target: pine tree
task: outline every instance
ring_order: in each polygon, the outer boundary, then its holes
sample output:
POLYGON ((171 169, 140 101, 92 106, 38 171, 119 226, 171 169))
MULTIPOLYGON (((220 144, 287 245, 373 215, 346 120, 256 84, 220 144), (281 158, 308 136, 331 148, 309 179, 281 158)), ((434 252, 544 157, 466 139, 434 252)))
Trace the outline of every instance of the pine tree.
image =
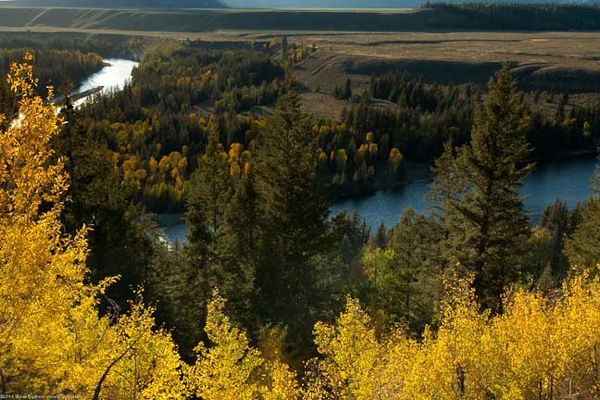
POLYGON ((227 234, 234 244, 233 249, 236 255, 252 263, 255 263, 257 248, 260 237, 260 228, 259 199, 256 186, 255 174, 253 168, 249 168, 247 173, 243 175, 236 186, 236 190, 228 206, 226 217, 226 224, 227 234))
POLYGON ((534 166, 524 163, 531 150, 527 142, 530 121, 524 114, 516 83, 505 65, 489 83, 489 94, 477 109, 471 135, 471 143, 458 149, 456 157, 449 162, 449 149, 445 151, 444 160, 438 165, 446 165, 446 171, 437 175, 434 186, 440 189, 435 196, 440 200, 445 214, 442 218, 448 234, 447 253, 449 261, 473 273, 476 292, 485 307, 490 307, 496 311, 500 309, 500 297, 506 285, 518 279, 522 266, 523 246, 530 232, 529 223, 523 208, 523 202, 518 190, 523 180, 534 166))
POLYGON ((291 332, 301 334, 300 327, 304 328, 306 337, 310 335, 310 323, 305 320, 319 294, 315 292, 316 278, 315 266, 311 261, 313 257, 324 251, 328 245, 326 222, 329 207, 322 194, 321 184, 316 172, 315 145, 307 119, 301 114, 298 97, 291 91, 281 97, 273 116, 269 118, 261 137, 258 150, 256 178, 260 201, 261 225, 262 236, 259 267, 256 273, 259 296, 258 306, 263 316, 269 321, 289 323, 291 332))
POLYGON ((231 291, 223 288, 229 278, 224 270, 223 257, 218 244, 224 234, 225 212, 230 195, 231 185, 227 156, 219 139, 218 127, 215 118, 209 120, 209 137, 205 152, 199 159, 199 165, 193 177, 193 182, 186 201, 185 221, 188 229, 187 240, 183 248, 183 260, 172 272, 182 278, 177 280, 179 294, 174 301, 180 305, 180 316, 175 322, 178 329, 183 334, 179 337, 183 355, 188 358, 193 358, 192 349, 202 337, 201 327, 197 322, 205 319, 206 307, 211 291, 216 288, 222 289, 225 294, 229 295, 231 291))
POLYGON ((384 220, 382 220, 375 234, 371 239, 371 247, 374 248, 378 248, 384 250, 385 250, 387 246, 386 246, 388 239, 388 232, 383 221, 384 220))
POLYGON ((407 209, 403 214, 399 222, 390 232, 387 248, 394 253, 392 266, 396 280, 394 289, 396 295, 391 297, 386 311, 392 321, 398 322, 403 319, 414 333, 421 334, 426 324, 432 323, 434 313, 443 292, 441 283, 443 259, 440 253, 440 244, 443 240, 443 233, 439 231, 439 225, 436 220, 417 214, 411 209, 407 209))
POLYGON ((565 242, 565 253, 569 260, 572 267, 578 270, 595 267, 600 261, 600 166, 598 166, 592 178, 591 185, 592 183, 593 196, 584 203, 581 208, 581 217, 572 234, 565 242))
POLYGON ((261 234, 260 227, 259 200, 253 170, 250 166, 236 185, 236 190, 229 203, 226 214, 224 232, 217 244, 223 257, 222 263, 229 276, 228 285, 221 288, 222 293, 227 294, 232 317, 248 326, 255 322, 250 314, 251 301, 254 290, 254 282, 258 259, 258 250, 261 234))
POLYGON ((195 201, 202 203, 205 211, 209 230, 214 234, 218 234, 223 227, 225 214, 231 193, 230 164, 229 166, 227 155, 219 138, 219 128, 213 115, 209 121, 209 133, 208 142, 204 153, 200 158, 198 168, 194 175, 191 191, 195 201))

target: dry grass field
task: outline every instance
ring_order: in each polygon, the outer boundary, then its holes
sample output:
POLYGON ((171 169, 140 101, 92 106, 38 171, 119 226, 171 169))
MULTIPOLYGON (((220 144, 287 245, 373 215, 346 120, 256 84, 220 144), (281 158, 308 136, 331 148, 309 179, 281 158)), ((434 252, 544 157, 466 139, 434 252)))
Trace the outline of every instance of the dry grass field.
MULTIPOLYGON (((342 85, 348 75, 359 90, 365 83, 365 77, 392 70, 404 70, 415 76, 422 76, 427 81, 440 84, 485 83, 491 74, 504 62, 509 62, 525 87, 530 89, 551 88, 573 92, 589 92, 600 91, 600 33, 505 33, 480 32, 458 33, 405 33, 362 34, 358 33, 289 35, 291 40, 315 43, 320 50, 296 69, 296 77, 312 89, 331 90, 337 85, 342 85)), ((271 35, 259 34, 257 38, 266 39, 271 35)))

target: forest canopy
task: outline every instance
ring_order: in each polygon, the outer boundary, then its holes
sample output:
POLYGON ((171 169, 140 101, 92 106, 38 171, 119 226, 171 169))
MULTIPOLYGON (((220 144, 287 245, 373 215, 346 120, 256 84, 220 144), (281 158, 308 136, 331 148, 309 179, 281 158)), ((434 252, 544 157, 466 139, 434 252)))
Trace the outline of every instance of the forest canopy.
MULTIPOLYGON (((17 105, 18 112, 0 116, 0 394, 78 395, 94 399, 380 399, 598 398, 600 327, 600 252, 598 192, 573 212, 559 202, 548 209, 537 227, 530 226, 517 188, 531 169, 531 134, 537 123, 507 65, 491 78, 485 96, 476 96, 467 89, 436 88, 393 74, 374 80, 365 97, 390 97, 399 107, 397 115, 369 113, 369 101, 360 99, 345 121, 319 120, 303 112, 294 86, 286 77, 286 67, 312 50, 280 42, 262 50, 205 50, 193 44, 159 51, 136 70, 133 83, 121 92, 102 96, 80 111, 66 105, 59 114, 56 105, 38 96, 39 81, 34 74, 31 53, 20 63, 12 63, 2 95, 17 105), (351 170, 354 183, 378 174, 397 180, 411 138, 402 126, 414 133, 423 113, 440 113, 451 122, 461 113, 443 100, 450 93, 456 104, 474 109, 453 129, 464 136, 432 136, 432 151, 410 157, 435 158, 433 192, 440 201, 429 217, 407 211, 391 232, 383 226, 372 235, 358 215, 341 214, 329 219, 328 179, 344 182, 351 170), (185 205, 188 234, 186 244, 164 244, 160 231, 139 206, 151 197, 153 183, 185 205), (386 117, 399 120, 397 131, 383 133, 386 117), (274 107, 263 119, 251 113, 268 105, 274 107)), ((580 141, 591 140, 595 126, 580 141)))

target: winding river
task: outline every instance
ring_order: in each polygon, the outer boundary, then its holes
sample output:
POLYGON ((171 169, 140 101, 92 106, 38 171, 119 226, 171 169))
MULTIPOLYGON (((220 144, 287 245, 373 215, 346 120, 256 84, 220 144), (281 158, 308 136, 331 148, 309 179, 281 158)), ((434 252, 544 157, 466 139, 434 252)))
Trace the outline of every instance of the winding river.
MULTIPOLYGON (((531 219, 535 222, 545 207, 557 198, 565 199, 570 206, 588 198, 591 193, 590 180, 596 164, 596 158, 592 156, 579 156, 550 162, 538 163, 537 168, 525 181, 521 191, 525 199, 525 208, 531 219)), ((331 216, 343 211, 352 212, 356 209, 373 231, 383 221, 388 228, 396 224, 403 212, 409 207, 420 213, 426 213, 431 204, 422 199, 428 192, 428 180, 424 180, 411 183, 397 190, 382 191, 363 197, 343 200, 333 204, 331 208, 331 216)), ((106 65, 102 70, 88 78, 75 93, 81 93, 100 87, 105 91, 121 88, 130 79, 132 71, 139 63, 122 59, 106 59, 106 65)), ((181 214, 165 214, 157 216, 158 223, 165 227, 167 238, 171 241, 184 241, 186 232, 181 214)), ((75 104, 79 105, 86 101, 87 97, 78 100, 75 104)))

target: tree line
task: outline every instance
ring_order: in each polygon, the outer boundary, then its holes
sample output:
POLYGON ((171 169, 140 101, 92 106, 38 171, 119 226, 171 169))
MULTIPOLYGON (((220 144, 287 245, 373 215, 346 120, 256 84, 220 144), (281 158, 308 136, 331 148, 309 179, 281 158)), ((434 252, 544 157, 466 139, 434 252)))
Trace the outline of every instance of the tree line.
POLYGON ((599 17, 600 13, 600 7, 596 4, 564 4, 542 3, 524 4, 505 2, 506 3, 489 2, 463 3, 457 4, 441 2, 425 2, 422 7, 445 11, 456 17, 436 20, 432 25, 438 28, 447 29, 467 29, 531 31, 592 31, 600 29, 599 17))

